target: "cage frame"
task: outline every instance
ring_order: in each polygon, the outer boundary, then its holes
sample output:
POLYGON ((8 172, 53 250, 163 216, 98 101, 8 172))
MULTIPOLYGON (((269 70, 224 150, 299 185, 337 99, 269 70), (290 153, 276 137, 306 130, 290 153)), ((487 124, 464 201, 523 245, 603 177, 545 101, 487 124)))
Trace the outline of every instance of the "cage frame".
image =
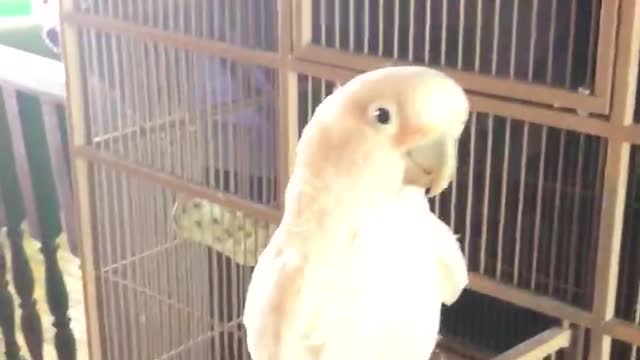
MULTIPOLYGON (((469 286, 474 290, 593 330, 590 352, 590 360, 607 359, 613 338, 632 344, 640 345, 640 327, 614 317, 619 257, 630 148, 631 144, 640 144, 640 124, 633 123, 633 112, 640 47, 640 0, 602 0, 603 9, 608 9, 601 20, 600 42, 608 38, 615 46, 608 52, 602 47, 598 48, 597 92, 593 97, 545 87, 540 96, 523 96, 538 88, 531 85, 485 78, 481 75, 449 72, 470 91, 472 111, 490 112, 535 123, 602 136, 608 140, 603 203, 600 221, 595 297, 592 312, 501 283, 484 275, 472 273, 469 286), (607 121, 603 121, 595 116, 561 111, 529 103, 519 103, 493 97, 511 85, 516 86, 516 98, 548 105, 562 97, 562 106, 604 115, 607 121), (486 91, 487 87, 498 91, 486 91)), ((188 36, 131 24, 118 20, 83 14, 74 9, 73 0, 61 0, 64 59, 66 63, 70 138, 72 146, 73 180, 82 236, 83 270, 89 345, 92 359, 105 359, 100 327, 103 317, 94 243, 97 221, 93 207, 94 201, 90 181, 92 164, 101 164, 184 193, 213 201, 250 214, 265 221, 278 222, 281 215, 282 204, 274 210, 213 190, 185 183, 177 178, 100 153, 91 147, 84 115, 83 75, 75 70, 81 69, 79 31, 86 28, 96 29, 205 54, 223 56, 229 59, 275 69, 278 73, 278 146, 277 150, 279 189, 281 195, 292 168, 298 134, 297 111, 297 74, 305 74, 343 83, 361 71, 388 64, 387 60, 361 58, 356 55, 335 54, 332 49, 316 49, 308 44, 309 19, 305 9, 311 0, 279 0, 278 51, 274 52, 244 48, 222 42, 192 38, 188 36)))

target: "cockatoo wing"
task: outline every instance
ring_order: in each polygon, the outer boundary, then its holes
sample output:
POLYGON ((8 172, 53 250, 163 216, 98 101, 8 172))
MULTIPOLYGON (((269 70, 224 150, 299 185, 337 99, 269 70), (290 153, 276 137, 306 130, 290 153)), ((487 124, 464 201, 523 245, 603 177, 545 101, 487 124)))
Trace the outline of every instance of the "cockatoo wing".
POLYGON ((438 255, 438 265, 440 274, 442 298, 442 302, 446 305, 451 305, 457 300, 468 283, 468 271, 465 257, 456 238, 452 233, 448 226, 445 224, 432 213, 430 213, 432 220, 432 233, 435 239, 441 239, 436 248, 438 255))
POLYGON ((413 187, 405 187, 399 197, 400 206, 405 208, 412 221, 408 224, 414 226, 414 231, 418 236, 417 242, 428 242, 429 249, 433 253, 438 268, 440 283, 439 291, 442 296, 442 302, 446 305, 450 305, 455 302, 468 283, 468 271, 465 258, 456 237, 449 226, 440 219, 431 211, 427 200, 422 193, 421 189, 413 187))
MULTIPOLYGON (((305 266, 302 260, 295 251, 272 246, 267 248, 260 256, 248 289, 243 316, 243 322, 246 329, 248 349, 253 360, 308 360, 317 359, 317 349, 323 345, 325 338, 320 327, 327 324, 326 319, 322 319, 320 315, 328 312, 321 298, 323 292, 323 285, 319 283, 313 288, 310 278, 319 278, 313 274, 313 270, 305 266)), ((272 238, 271 243, 278 243, 283 235, 279 228, 272 238)))

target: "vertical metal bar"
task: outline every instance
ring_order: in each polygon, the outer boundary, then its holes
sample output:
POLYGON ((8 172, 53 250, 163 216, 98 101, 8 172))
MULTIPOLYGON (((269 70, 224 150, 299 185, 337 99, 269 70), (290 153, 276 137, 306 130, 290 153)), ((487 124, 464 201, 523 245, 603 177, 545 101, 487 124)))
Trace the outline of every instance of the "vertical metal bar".
POLYGON ((515 77, 516 54, 517 40, 516 41, 518 30, 518 16, 519 0, 514 0, 514 5, 512 14, 513 22, 512 27, 511 42, 510 63, 509 74, 511 79, 514 79, 515 77))
POLYGON ((532 5, 531 23, 530 32, 529 50, 528 69, 528 80, 531 82, 533 79, 533 75, 535 59, 535 47, 537 38, 538 18, 538 0, 533 0, 532 5))
POLYGON ((172 305, 170 302, 172 293, 177 286, 173 282, 175 271, 175 267, 172 263, 175 257, 171 256, 169 245, 172 241, 169 235, 169 228, 166 220, 169 216, 166 209, 170 206, 167 200, 166 191, 158 186, 159 207, 154 211, 157 215, 157 227, 162 244, 161 245, 162 249, 159 255, 161 261, 159 274, 160 278, 160 293, 163 310, 162 315, 166 322, 167 332, 167 336, 162 344, 163 346, 163 354, 167 353, 177 346, 176 343, 180 335, 179 328, 173 324, 179 323, 172 305))
MULTIPOLYGON (((399 29, 400 18, 399 20, 400 5, 399 0, 395 0, 394 5, 394 18, 393 27, 394 25, 393 34, 393 58, 396 59, 398 58, 398 46, 400 34, 399 29)), ((409 39, 409 43, 413 41, 413 39, 409 39)))
POLYGON ((408 57, 410 62, 413 62, 414 58, 415 28, 415 0, 409 0, 409 29, 408 40, 409 38, 408 45, 409 45, 408 52, 408 57))
POLYGON ((148 55, 152 49, 147 42, 141 42, 139 45, 139 53, 142 63, 149 64, 150 71, 146 69, 141 69, 142 81, 142 99, 143 107, 141 110, 143 118, 142 116, 140 127, 145 130, 143 135, 144 139, 144 144, 140 144, 146 149, 144 160, 146 164, 153 164, 153 155, 154 151, 151 138, 152 108, 158 103, 152 102, 151 93, 157 95, 157 92, 154 90, 152 74, 154 74, 154 70, 148 55))
POLYGON ((160 55, 160 51, 156 51, 158 46, 151 43, 147 43, 148 62, 150 69, 150 77, 147 89, 152 95, 152 97, 147 105, 148 106, 147 131, 147 137, 149 144, 149 148, 153 147, 154 149, 149 153, 151 160, 150 165, 156 168, 161 167, 162 163, 160 158, 162 154, 162 147, 160 141, 160 126, 154 126, 154 117, 160 117, 161 112, 159 108, 162 101, 159 92, 158 85, 162 83, 158 76, 158 56, 160 55), (155 138, 151 135, 155 135, 155 138))
MULTIPOLYGON (((178 164, 177 173, 182 175, 183 178, 189 181, 197 181, 196 175, 193 173, 192 169, 198 166, 190 166, 185 162, 185 158, 191 159, 196 162, 197 160, 193 153, 193 147, 190 140, 189 131, 189 127, 191 122, 192 110, 186 88, 189 81, 187 74, 187 54, 185 49, 179 49, 177 55, 177 67, 176 71, 178 80, 176 85, 177 93, 177 123, 179 136, 176 141, 178 164)), ((178 28, 181 33, 186 33, 185 18, 186 16, 184 4, 179 4, 179 11, 180 15, 178 23, 178 28)))
POLYGON ((556 38, 556 32, 557 10, 557 0, 551 0, 551 15, 549 32, 548 45, 547 43, 548 49, 546 81, 547 84, 551 84, 553 80, 554 54, 554 41, 556 38))
MULTIPOLYGON (((173 175, 181 176, 179 164, 179 159, 180 147, 177 143, 179 138, 181 123, 181 110, 179 106, 178 96, 179 78, 177 68, 177 60, 176 55, 179 50, 166 46, 162 46, 165 50, 165 67, 163 72, 166 76, 167 84, 169 88, 166 93, 167 105, 168 111, 164 120, 166 127, 165 137, 167 145, 165 149, 166 153, 165 158, 172 160, 166 169, 173 175)), ((176 5, 177 0, 169 0, 169 31, 174 33, 179 30, 176 25, 174 13, 179 12, 176 5)))
POLYGON ((570 26, 568 40, 568 46, 566 67, 565 74, 565 87, 570 88, 571 84, 573 72, 574 41, 575 37, 576 15, 577 7, 576 0, 571 0, 570 26))
POLYGON ((139 71, 136 71, 136 64, 140 59, 135 56, 136 49, 133 40, 122 38, 121 49, 123 56, 123 62, 127 73, 125 81, 127 87, 132 94, 126 98, 129 98, 129 104, 126 110, 127 117, 129 117, 127 126, 134 128, 134 134, 128 135, 130 141, 129 152, 131 158, 138 162, 145 162, 142 158, 141 139, 141 125, 140 87, 141 81, 139 71))
POLYGON ((211 67, 212 63, 209 57, 199 54, 196 55, 196 63, 202 67, 196 67, 195 72, 196 76, 199 80, 204 82, 204 88, 199 91, 204 91, 202 108, 203 117, 202 121, 206 134, 204 134, 204 144, 206 153, 205 158, 206 170, 208 173, 209 184, 207 186, 213 187, 217 180, 216 168, 219 167, 215 149, 217 145, 214 138, 214 133, 217 133, 219 125, 219 118, 213 116, 213 106, 212 76, 211 67), (204 75, 204 80, 200 79, 204 75))
POLYGON ((326 80, 322 79, 320 79, 321 87, 321 97, 320 101, 324 100, 326 98, 327 94, 326 84, 326 80))
MULTIPOLYGON (((474 71, 479 73, 480 69, 480 60, 482 45, 482 8, 483 0, 477 0, 476 15, 475 44, 475 48, 474 71)), ((494 27, 494 49, 498 39, 495 35, 495 28, 499 21, 499 10, 495 18, 494 27)), ((500 0, 496 0, 496 8, 499 9, 500 0)))
POLYGON ((472 113, 470 121, 469 166, 467 180, 467 189, 466 193, 467 199, 465 215, 466 220, 465 229, 464 252, 465 258, 468 264, 469 262, 469 254, 471 238, 471 223, 473 211, 472 212, 473 207, 474 181, 475 145, 476 130, 477 122, 477 113, 472 113))
MULTIPOLYGON (((450 228, 455 232, 456 226, 456 212, 457 190, 457 177, 454 177, 450 186, 451 190, 450 210, 449 214, 450 222, 450 228)), ((458 143, 456 143, 456 147, 455 156, 458 157, 458 143)))
POLYGON ((200 156, 202 153, 199 148, 199 144, 196 137, 196 144, 193 144, 193 139, 191 129, 193 123, 198 121, 198 116, 195 112, 197 108, 194 97, 190 96, 187 84, 195 84, 190 78, 188 68, 188 63, 187 58, 192 56, 192 54, 187 54, 183 49, 179 54, 181 78, 180 85, 180 113, 183 118, 182 133, 177 145, 179 149, 180 171, 187 180, 202 184, 202 177, 201 170, 202 162, 200 156))
MULTIPOLYGON (((266 2, 266 1, 260 1, 260 13, 262 17, 261 22, 261 29, 260 34, 262 46, 264 49, 268 48, 266 38, 267 34, 271 34, 271 37, 273 37, 273 33, 268 31, 266 23, 267 13, 265 6, 266 2)), ((311 26, 311 23, 307 25, 311 26)))
MULTIPOLYGON (((102 312, 107 313, 111 312, 112 316, 104 316, 106 324, 103 324, 106 339, 101 339, 101 345, 103 340, 106 344, 106 353, 107 359, 115 359, 117 355, 115 355, 115 340, 113 328, 113 312, 110 299, 107 296, 106 286, 109 280, 108 270, 100 269, 99 275, 102 283, 101 291, 102 298, 107 300, 107 304, 103 304, 102 312)), ((102 166, 93 166, 92 170, 94 182, 93 186, 96 192, 95 196, 96 204, 96 216, 101 219, 107 219, 107 214, 102 210, 106 203, 106 199, 104 195, 104 179, 102 166)), ((108 266, 106 247, 108 246, 108 240, 105 236, 105 221, 96 221, 97 238, 96 236, 99 258, 99 263, 104 267, 108 266)))
POLYGON ((243 16, 246 16, 246 11, 244 11, 242 4, 243 4, 243 0, 237 0, 230 3, 234 4, 235 22, 234 20, 236 35, 236 41, 239 46, 246 46, 246 43, 244 41, 244 37, 245 35, 243 30, 246 23, 247 22, 243 22, 243 16))
POLYGON ((601 5, 599 0, 592 0, 591 13, 591 22, 589 30, 589 40, 587 60, 587 64, 585 84, 584 85, 589 89, 594 89, 594 69, 596 65, 597 37, 598 35, 598 24, 600 16, 598 16, 599 12, 599 6, 607 6, 607 4, 601 5))
POLYGON ((238 116, 234 110, 235 106, 233 104, 235 100, 234 97, 234 91, 236 88, 237 77, 233 75, 232 68, 236 68, 235 64, 231 61, 227 59, 226 66, 227 93, 228 99, 226 114, 227 128, 227 134, 226 134, 231 151, 226 151, 227 165, 224 169, 229 171, 229 190, 232 194, 236 194, 237 190, 237 181, 236 183, 237 167, 234 156, 236 151, 236 135, 237 125, 232 117, 238 116))
MULTIPOLYGON (((91 142, 93 142, 93 138, 105 135, 103 115, 103 111, 101 111, 100 102, 100 97, 97 91, 95 77, 98 71, 98 63, 97 42, 95 30, 87 30, 90 35, 89 41, 91 50, 91 54, 87 56, 87 59, 91 59, 91 67, 87 66, 87 72, 89 72, 86 76, 89 90, 90 92, 90 96, 89 100, 92 100, 95 108, 90 112, 95 115, 95 119, 97 119, 97 123, 93 123, 90 128, 91 134, 91 142)), ((101 141, 94 145, 99 149, 104 148, 104 142, 101 141)))
POLYGON ((504 233, 506 213, 507 193, 509 178, 509 155, 511 135, 511 129, 512 119, 506 118, 505 138, 503 147, 504 149, 504 154, 502 172, 502 181, 500 193, 500 211, 498 233, 497 248, 496 279, 500 280, 502 276, 502 258, 504 239, 504 233))
MULTIPOLYGON (((159 253, 152 256, 152 272, 150 280, 151 287, 159 296, 154 298, 155 306, 155 323, 160 329, 160 336, 153 337, 155 341, 154 352, 155 358, 164 353, 169 337, 167 326, 168 320, 164 310, 164 306, 159 297, 163 293, 161 272, 165 267, 165 261, 161 261, 159 253)), ((158 186, 146 185, 151 186, 150 193, 151 198, 149 212, 151 225, 148 229, 153 229, 153 237, 150 245, 153 250, 163 246, 163 242, 162 235, 158 233, 163 231, 158 212, 154 209, 161 209, 163 205, 161 200, 159 200, 162 194, 158 194, 158 186)))
POLYGON ((554 202, 553 219, 551 227, 552 228, 551 245, 549 268, 548 294, 551 295, 554 293, 557 253, 559 240, 559 218, 561 205, 560 203, 560 199, 563 188, 564 154, 565 146, 566 130, 562 129, 560 130, 560 141, 558 159, 558 165, 556 169, 557 180, 556 181, 556 192, 554 198, 554 202))
MULTIPOLYGON (((110 308, 109 324, 111 325, 111 332, 110 336, 113 336, 112 353, 115 356, 120 356, 123 346, 121 342, 122 338, 116 334, 124 334, 123 329, 118 327, 117 323, 119 322, 118 309, 115 303, 115 294, 113 293, 116 282, 114 281, 115 275, 112 273, 116 270, 110 266, 116 263, 113 254, 113 241, 117 241, 112 233, 111 223, 104 227, 104 253, 106 257, 102 263, 111 268, 104 271, 111 290, 108 294, 108 301, 110 308)), ((113 215, 117 212, 111 210, 111 202, 114 195, 109 193, 109 184, 108 180, 110 173, 102 166, 99 177, 102 182, 103 202, 105 211, 102 215, 101 219, 113 219, 113 215)))
MULTIPOLYGON (((378 0, 378 51, 377 51, 379 56, 383 56, 384 46, 384 1, 386 0, 378 0)), ((369 0, 364 0, 367 1, 369 0)))
POLYGON ((498 68, 498 43, 500 40, 500 10, 502 6, 502 0, 496 0, 495 8, 493 10, 493 50, 492 48, 493 55, 491 58, 491 74, 495 75, 498 68))
POLYGON ((584 158, 584 140, 585 134, 579 134, 578 155, 578 160, 576 170, 576 183, 573 190, 575 195, 573 201, 571 221, 570 240, 568 273, 570 274, 568 280, 568 300, 571 300, 571 295, 575 290, 575 283, 576 261, 578 242, 578 232, 580 208, 580 202, 582 194, 582 178, 584 158))
POLYGON ((529 123, 525 122, 523 124, 523 139, 522 152, 520 162, 520 173, 519 198, 517 211, 516 234, 516 239, 514 261, 514 275, 513 284, 517 286, 519 279, 519 267, 520 249, 522 242, 522 222, 524 199, 524 192, 526 181, 526 173, 528 145, 528 133, 529 123))
MULTIPOLYGON (((122 106, 122 100, 127 101, 126 87, 122 85, 120 79, 121 79, 119 58, 122 54, 118 50, 116 35, 112 35, 110 36, 112 63, 113 63, 114 87, 114 92, 116 96, 115 103, 117 117, 116 122, 117 123, 115 127, 118 135, 118 141, 120 156, 126 156, 124 144, 125 138, 129 136, 124 134, 124 124, 123 124, 125 113, 122 106)), ((129 160, 131 160, 130 155, 129 156, 129 160)))
POLYGON ((215 83, 211 90, 215 92, 216 96, 214 107, 216 111, 215 120, 216 118, 216 127, 217 129, 215 138, 212 142, 216 147, 217 167, 213 169, 216 177, 216 186, 220 189, 224 189, 224 175, 225 165, 223 160, 224 158, 224 150, 222 138, 223 136, 223 123, 226 119, 223 115, 222 109, 223 105, 223 91, 224 89, 222 77, 223 76, 221 67, 225 64, 221 58, 211 58, 212 61, 206 65, 209 66, 214 65, 214 73, 213 78, 215 83))
POLYGON ((487 140, 485 171, 484 181, 483 202, 482 229, 480 251, 480 273, 485 274, 486 253, 486 249, 488 234, 488 224, 489 210, 491 170, 492 164, 493 128, 493 124, 495 120, 494 115, 490 114, 488 118, 488 127, 487 131, 488 135, 487 140))
POLYGON ((536 204, 536 208, 534 224, 534 233, 533 237, 534 239, 532 259, 532 265, 530 289, 534 291, 536 287, 537 267, 541 226, 542 202, 545 180, 545 169, 546 145, 548 128, 544 126, 542 128, 540 152, 540 158, 538 166, 539 172, 537 188, 536 204))
MULTIPOLYGON (((262 168, 259 175, 262 179, 262 195, 261 202, 273 205, 273 198, 267 195, 269 191, 268 180, 274 180, 270 173, 269 164, 269 154, 275 151, 279 152, 281 149, 268 146, 273 143, 270 139, 272 138, 267 130, 268 129, 277 127, 279 124, 274 120, 273 111, 266 111, 272 108, 273 99, 270 93, 271 90, 266 90, 269 92, 260 91, 258 95, 261 99, 261 110, 265 116, 264 123, 260 128, 261 130, 259 134, 262 146, 260 150, 262 157, 262 168)), ((286 140, 280 140, 286 144, 278 142, 279 146, 286 145, 290 145, 293 140, 287 136, 286 140)), ((276 166, 281 167, 285 167, 285 159, 277 161, 276 166)), ((256 190, 256 196, 260 189, 257 179, 254 179, 256 190)), ((287 158, 286 162, 289 163, 288 155, 282 155, 287 158)), ((277 192, 284 192, 283 188, 277 192)), ((270 80, 269 89, 272 84, 270 80)), ((287 163, 286 168, 290 167, 287 163)), ((285 99, 279 99, 282 101, 285 99)), ((282 182, 284 183, 284 178, 282 182)))
POLYGON ((442 1, 442 14, 441 12, 442 18, 441 33, 440 56, 441 56, 440 65, 444 67, 446 64, 446 51, 447 33, 448 1, 444 0, 446 1, 442 1))
POLYGON ((110 79, 113 74, 111 66, 115 66, 114 56, 109 56, 110 53, 114 53, 107 46, 108 41, 112 40, 113 34, 102 32, 101 43, 102 57, 102 63, 104 71, 104 79, 100 79, 96 73, 96 84, 100 90, 100 101, 102 104, 101 108, 107 115, 103 122, 104 128, 103 135, 109 135, 107 145, 110 152, 116 153, 114 142, 117 134, 116 119, 118 116, 118 106, 119 101, 117 91, 114 91, 114 85, 110 79), (109 62, 110 57, 112 62, 109 62))
MULTIPOLYGON (((145 238, 148 234, 145 227, 146 223, 146 219, 144 205, 146 200, 144 196, 144 191, 139 181, 131 179, 131 185, 133 197, 132 200, 132 214, 138 214, 139 218, 132 227, 133 232, 132 237, 137 241, 132 241, 135 246, 134 251, 136 255, 145 252, 145 238)), ((139 328, 143 333, 139 335, 141 342, 141 359, 150 358, 150 332, 142 330, 148 325, 149 302, 143 292, 137 292, 137 300, 138 306, 141 312, 137 317, 138 318, 139 328)), ((135 265, 136 276, 135 280, 138 285, 148 289, 146 280, 148 276, 148 271, 144 258, 136 256, 135 265)))
MULTIPOLYGON (((216 13, 212 13, 212 6, 215 0, 209 1, 204 1, 200 4, 202 4, 202 11, 200 15, 200 21, 202 24, 202 37, 206 39, 210 37, 213 37, 214 33, 211 28, 211 23, 210 19, 215 20, 216 13)), ((215 8, 215 9, 217 13, 217 8, 215 8)))
MULTIPOLYGON (((138 276, 140 282, 135 284, 143 289, 133 288, 129 290, 139 292, 144 304, 142 314, 135 312, 132 316, 148 329, 152 329, 158 327, 162 328, 163 326, 158 300, 162 294, 157 282, 154 282, 154 277, 157 281, 159 272, 158 263, 158 254, 149 254, 142 257, 135 257, 141 272, 138 276)), ((139 203, 140 209, 140 226, 134 226, 138 229, 139 239, 138 243, 142 251, 150 251, 159 247, 158 241, 150 241, 146 239, 157 239, 153 231, 149 232, 149 229, 162 230, 158 228, 152 228, 151 225, 155 224, 153 219, 156 215, 154 214, 155 206, 151 203, 153 194, 157 191, 158 187, 143 183, 139 181, 134 182, 141 194, 139 203)), ((149 331, 145 331, 141 336, 141 340, 144 345, 143 354, 147 354, 144 358, 156 357, 163 351, 162 347, 166 344, 168 340, 165 334, 165 329, 159 329, 160 331, 154 331, 149 334, 149 331)), ((134 179, 130 179, 129 182, 132 183, 134 179)))
MULTIPOLYGON (((130 290, 126 284, 129 272, 126 255, 123 252, 123 244, 128 242, 125 233, 127 228, 121 219, 116 214, 116 212, 122 212, 126 215, 128 213, 122 201, 127 196, 119 186, 118 178, 122 179, 122 175, 116 173, 112 170, 109 177, 113 192, 111 198, 113 202, 113 210, 118 209, 108 216, 114 218, 114 238, 110 241, 115 253, 113 261, 112 281, 118 292, 118 298, 116 301, 116 309, 119 311, 117 315, 120 325, 120 331, 117 336, 120 336, 123 340, 120 351, 124 354, 132 354, 140 348, 131 345, 136 343, 135 337, 132 333, 135 326, 134 317, 128 312, 132 310, 133 305, 130 290), (124 296, 126 291, 129 296, 124 296)), ((124 139, 120 138, 120 142, 124 139)), ((122 220, 126 221, 126 217, 122 220)))
POLYGON ((349 0, 349 51, 352 52, 354 51, 355 23, 355 10, 354 1, 356 0, 349 0))
POLYGON ((310 76, 306 75, 307 83, 307 122, 310 121, 313 114, 314 107, 313 100, 313 78, 310 76))
POLYGON ((465 29, 464 31, 465 23, 465 4, 462 0, 459 4, 459 19, 458 32, 459 30, 458 37, 458 53, 457 68, 462 69, 463 62, 464 46, 463 48, 464 35, 465 29))
POLYGON ((233 42, 233 29, 231 26, 231 4, 235 2, 235 1, 226 0, 225 2, 224 0, 224 12, 222 16, 224 16, 224 18, 223 25, 224 23, 223 41, 232 42, 233 42))
POLYGON ((431 16, 431 0, 425 0, 425 52, 424 56, 425 60, 425 63, 429 64, 430 54, 430 38, 431 16))
MULTIPOLYGON (((86 29, 85 31, 79 33, 78 40, 81 44, 82 50, 83 65, 79 65, 85 71, 85 83, 89 83, 85 85, 86 90, 85 91, 86 102, 90 113, 94 113, 96 105, 95 104, 94 92, 92 89, 86 75, 90 70, 92 66, 95 67, 95 57, 93 56, 92 49, 93 45, 86 29)), ((93 143, 93 140, 96 135, 96 127, 94 123, 94 119, 90 117, 89 119, 85 120, 88 124, 87 132, 89 143, 93 143)), ((70 164, 71 167, 73 164, 70 164)))
POLYGON ((370 29, 370 0, 364 0, 364 14, 365 18, 364 25, 364 52, 365 54, 369 54, 370 46, 369 47, 370 29))
POLYGON ((321 39, 321 44, 322 46, 326 46, 327 27, 326 8, 326 1, 328 0, 319 0, 320 4, 320 15, 321 35, 320 33, 321 39))
POLYGON ((340 5, 341 1, 339 0, 334 0, 334 22, 335 30, 334 28, 335 44, 335 48, 340 48, 341 42, 340 34, 341 26, 341 22, 340 5))

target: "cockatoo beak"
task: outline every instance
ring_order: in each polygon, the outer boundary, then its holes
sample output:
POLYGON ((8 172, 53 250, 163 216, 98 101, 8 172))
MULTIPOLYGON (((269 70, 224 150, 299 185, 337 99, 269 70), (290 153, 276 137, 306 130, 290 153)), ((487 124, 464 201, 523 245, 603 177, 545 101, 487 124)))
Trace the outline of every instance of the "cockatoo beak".
POLYGON ((457 139, 451 137, 445 134, 426 143, 421 144, 410 149, 405 154, 405 167, 404 184, 425 188, 428 196, 436 196, 446 189, 455 178, 457 165, 457 139))

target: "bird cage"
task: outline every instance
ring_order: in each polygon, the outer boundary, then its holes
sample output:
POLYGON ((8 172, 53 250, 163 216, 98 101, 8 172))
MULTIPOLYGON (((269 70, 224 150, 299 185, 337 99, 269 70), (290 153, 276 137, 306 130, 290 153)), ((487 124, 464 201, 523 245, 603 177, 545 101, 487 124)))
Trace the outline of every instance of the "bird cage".
MULTIPOLYGON (((634 105, 640 40, 640 1, 634 0, 259 0, 129 0, 62 0, 64 56, 68 73, 75 181, 83 238, 83 268, 92 359, 248 359, 240 316, 252 267, 281 218, 283 189, 292 164, 296 140, 316 106, 337 86, 360 72, 389 64, 416 63, 443 69, 468 91, 472 107, 471 118, 458 146, 460 169, 453 185, 433 202, 433 211, 458 233, 471 273, 470 288, 454 306, 444 309, 442 332, 448 342, 492 356, 518 346, 541 346, 535 335, 547 329, 571 329, 571 343, 568 349, 543 353, 556 358, 635 359, 640 336, 638 233, 640 118, 634 105)), ((566 347, 567 331, 553 337, 566 347)))

